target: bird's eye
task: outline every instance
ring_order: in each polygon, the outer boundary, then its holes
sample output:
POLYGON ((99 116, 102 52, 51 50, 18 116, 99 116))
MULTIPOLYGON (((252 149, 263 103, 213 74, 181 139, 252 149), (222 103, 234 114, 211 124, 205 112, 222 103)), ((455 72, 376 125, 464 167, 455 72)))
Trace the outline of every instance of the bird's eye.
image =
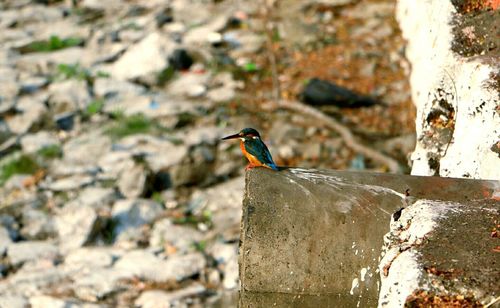
POLYGON ((259 137, 257 136, 252 136, 253 139, 259 139, 259 137))

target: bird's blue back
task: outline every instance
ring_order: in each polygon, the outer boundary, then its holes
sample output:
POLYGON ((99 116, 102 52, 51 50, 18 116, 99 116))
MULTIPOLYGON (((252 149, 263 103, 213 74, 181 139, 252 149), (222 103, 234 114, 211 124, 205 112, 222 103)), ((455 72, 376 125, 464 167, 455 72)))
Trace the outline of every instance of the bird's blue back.
POLYGON ((247 139, 244 143, 245 148, 248 153, 256 157, 259 161, 275 170, 279 170, 278 169, 272 158, 272 157, 267 147, 260 139, 261 138, 255 139, 251 138, 253 139, 247 139))

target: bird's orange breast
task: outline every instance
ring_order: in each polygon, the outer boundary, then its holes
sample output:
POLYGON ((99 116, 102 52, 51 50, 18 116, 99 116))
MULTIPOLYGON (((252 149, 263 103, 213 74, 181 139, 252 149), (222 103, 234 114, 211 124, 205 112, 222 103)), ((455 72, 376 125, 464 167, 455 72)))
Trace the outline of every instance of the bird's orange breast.
POLYGON ((259 159, 246 151, 245 145, 243 141, 240 141, 240 148, 243 154, 248 160, 252 166, 263 166, 263 165, 259 160, 259 159))

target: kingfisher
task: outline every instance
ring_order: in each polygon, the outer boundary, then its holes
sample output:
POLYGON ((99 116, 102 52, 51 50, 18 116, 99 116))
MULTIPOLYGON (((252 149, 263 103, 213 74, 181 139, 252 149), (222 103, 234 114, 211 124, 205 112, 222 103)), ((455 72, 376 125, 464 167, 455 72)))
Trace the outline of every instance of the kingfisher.
POLYGON ((274 170, 278 170, 278 168, 274 162, 270 153, 267 147, 261 139, 260 135, 258 131, 252 128, 243 128, 239 133, 224 137, 222 140, 235 139, 240 139, 240 147, 245 157, 248 159, 249 163, 245 169, 246 170, 256 167, 263 167, 268 168, 274 170))

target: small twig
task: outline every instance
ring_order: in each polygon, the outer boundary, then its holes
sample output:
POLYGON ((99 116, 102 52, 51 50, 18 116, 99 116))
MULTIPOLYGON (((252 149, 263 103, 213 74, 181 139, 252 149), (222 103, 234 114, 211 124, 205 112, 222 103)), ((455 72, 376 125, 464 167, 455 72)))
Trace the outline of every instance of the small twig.
POLYGON ((302 114, 306 114, 316 119, 321 122, 329 128, 334 130, 341 136, 347 147, 348 147, 354 151, 362 154, 366 157, 383 164, 388 167, 389 171, 395 173, 400 173, 401 171, 399 164, 395 159, 391 158, 384 154, 360 143, 348 128, 338 122, 334 119, 328 116, 322 112, 314 108, 297 101, 292 101, 280 100, 276 102, 269 102, 269 106, 276 109, 281 108, 291 110, 302 114))
POLYGON ((494 299, 489 303, 484 306, 484 308, 486 308, 490 307, 494 304, 500 301, 500 296, 494 299))

